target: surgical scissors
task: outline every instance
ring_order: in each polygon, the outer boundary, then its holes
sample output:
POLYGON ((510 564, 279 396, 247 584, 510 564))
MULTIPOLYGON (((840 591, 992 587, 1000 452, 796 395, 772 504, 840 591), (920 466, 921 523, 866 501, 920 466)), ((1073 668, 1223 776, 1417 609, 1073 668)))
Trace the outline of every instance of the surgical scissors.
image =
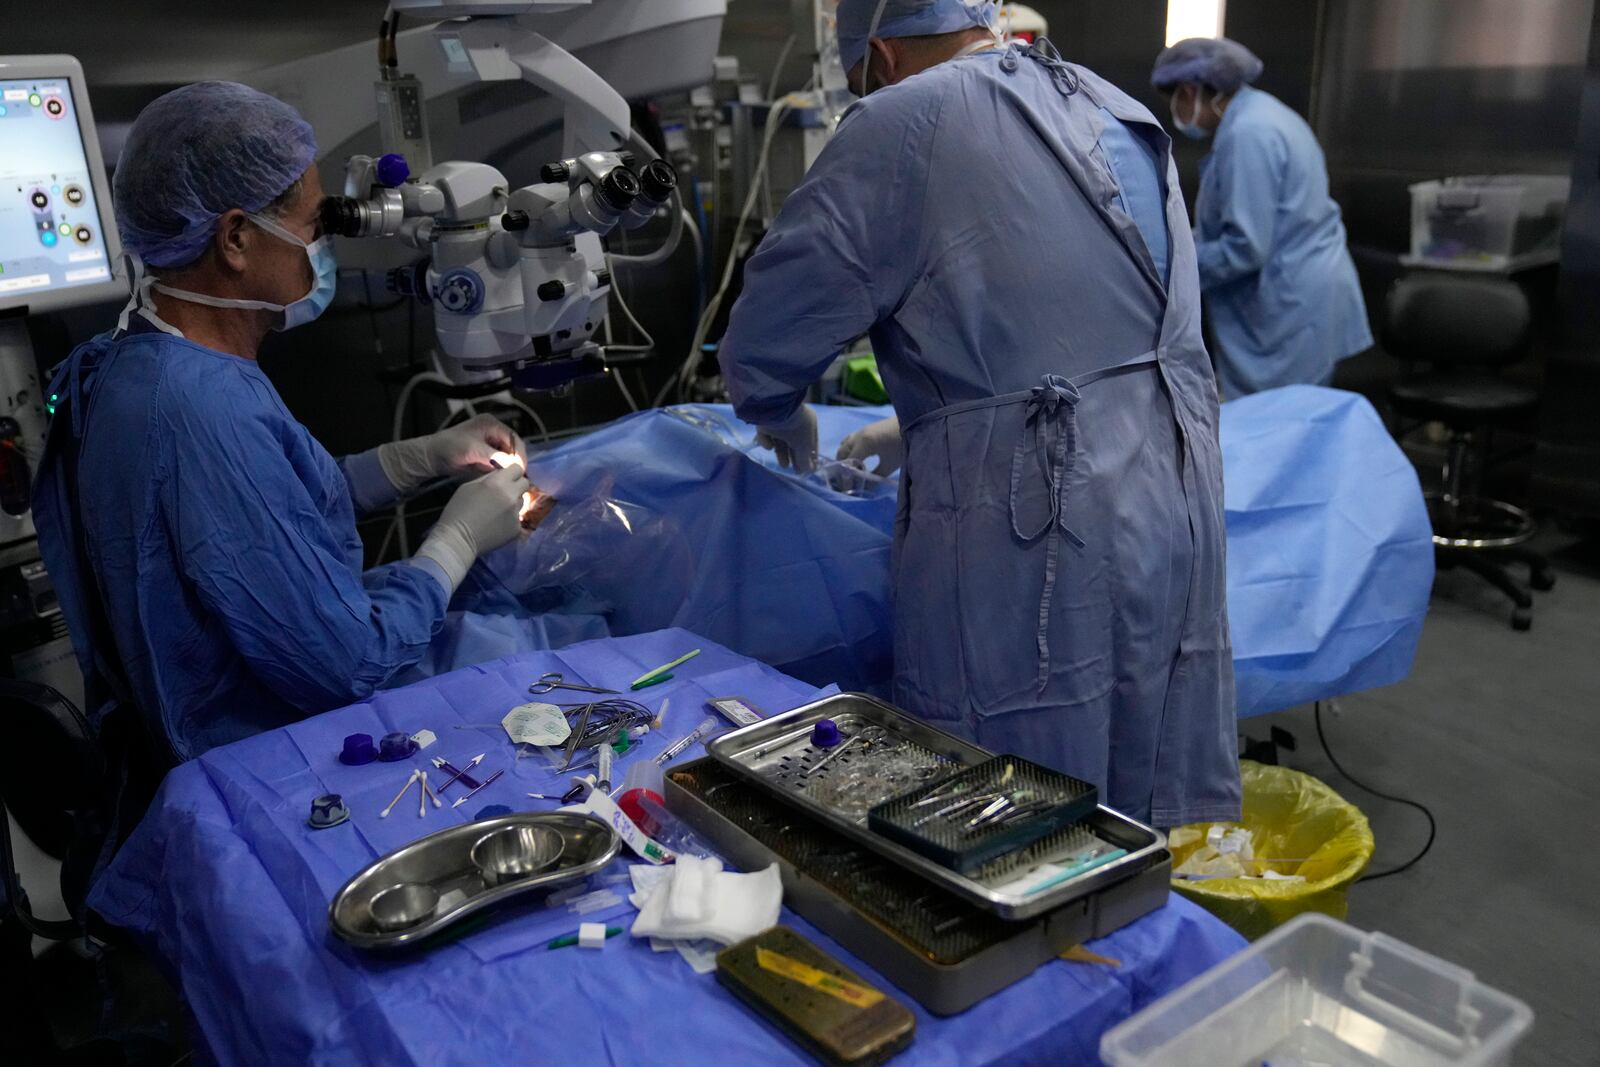
POLYGON ((529 686, 529 692, 536 695, 544 695, 558 689, 599 694, 616 694, 617 690, 598 688, 565 682, 563 675, 558 672, 547 672, 537 681, 529 686))

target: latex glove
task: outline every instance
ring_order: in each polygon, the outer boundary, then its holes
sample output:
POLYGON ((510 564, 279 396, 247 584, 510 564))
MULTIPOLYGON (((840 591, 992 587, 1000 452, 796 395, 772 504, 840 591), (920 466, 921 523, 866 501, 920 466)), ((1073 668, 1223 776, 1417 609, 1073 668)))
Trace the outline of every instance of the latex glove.
POLYGON ((519 515, 530 484, 521 466, 510 466, 482 476, 459 487, 417 552, 418 557, 430 559, 440 566, 450 580, 452 594, 478 557, 516 539, 523 529, 519 515))
POLYGON ((781 465, 802 474, 808 474, 816 469, 818 446, 818 421, 815 412, 807 405, 802 404, 792 417, 784 423, 758 427, 756 440, 758 444, 775 452, 781 465))
POLYGON ((877 467, 868 472, 880 477, 889 477, 904 465, 905 449, 897 416, 891 416, 867 426, 845 437, 837 454, 838 461, 859 464, 864 470, 866 459, 877 457, 877 467))
POLYGON ((512 453, 527 463, 523 443, 511 429, 492 415, 482 414, 434 434, 379 446, 379 459, 386 475, 397 491, 403 494, 414 491, 436 479, 485 472, 493 469, 489 458, 497 453, 512 453))

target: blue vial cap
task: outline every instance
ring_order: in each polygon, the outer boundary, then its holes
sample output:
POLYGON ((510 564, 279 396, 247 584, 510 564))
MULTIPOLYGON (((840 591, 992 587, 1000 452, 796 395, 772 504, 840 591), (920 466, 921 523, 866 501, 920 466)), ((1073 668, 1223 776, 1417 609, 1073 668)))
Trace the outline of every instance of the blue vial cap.
POLYGON ((387 153, 379 158, 376 165, 376 175, 379 182, 387 188, 394 188, 404 183, 410 176, 409 165, 403 156, 397 153, 387 153))
POLYGON ((811 744, 816 747, 824 749, 836 747, 842 739, 837 724, 831 719, 825 718, 818 721, 814 726, 811 737, 811 744))

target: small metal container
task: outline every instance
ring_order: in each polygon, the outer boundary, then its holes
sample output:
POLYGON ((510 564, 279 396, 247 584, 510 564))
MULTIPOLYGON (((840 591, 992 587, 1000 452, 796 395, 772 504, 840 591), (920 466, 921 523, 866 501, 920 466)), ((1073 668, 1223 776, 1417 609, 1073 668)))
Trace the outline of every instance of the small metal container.
POLYGON ((371 898, 369 909, 373 924, 381 930, 393 932, 406 929, 417 925, 432 917, 440 898, 439 892, 431 885, 420 883, 402 883, 380 891, 371 898))
POLYGON ((607 823, 584 813, 550 812, 513 814, 447 828, 402 847, 373 862, 348 881, 329 904, 331 930, 348 943, 368 949, 395 949, 427 940, 478 911, 519 898, 533 898, 588 878, 608 865, 620 850, 621 840, 607 823))
POLYGON ((539 825, 513 825, 496 830, 478 839, 471 848, 470 859, 489 885, 498 886, 529 877, 553 865, 562 855, 565 845, 563 837, 553 829, 539 825))

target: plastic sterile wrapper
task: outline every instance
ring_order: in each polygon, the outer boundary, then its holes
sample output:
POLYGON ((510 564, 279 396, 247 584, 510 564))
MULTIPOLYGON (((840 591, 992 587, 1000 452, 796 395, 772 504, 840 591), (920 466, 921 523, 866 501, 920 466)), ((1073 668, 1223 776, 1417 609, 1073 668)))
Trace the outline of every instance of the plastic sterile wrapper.
POLYGON ((1174 877, 1173 889, 1211 911, 1248 938, 1258 938, 1298 914, 1316 911, 1344 920, 1348 910, 1348 891, 1368 866, 1376 845, 1366 816, 1318 778, 1287 768, 1240 761, 1245 799, 1241 824, 1199 824, 1176 829, 1168 836, 1175 872, 1215 874, 1197 881, 1174 877), (1242 830, 1248 834, 1250 856, 1241 847, 1227 852, 1217 846, 1242 830))
POLYGON ((613 634, 642 632, 670 627, 693 582, 696 566, 689 542, 675 518, 616 495, 614 475, 578 497, 545 482, 541 487, 559 503, 526 539, 486 557, 478 571, 490 593, 496 583, 528 611, 604 615, 613 634))

